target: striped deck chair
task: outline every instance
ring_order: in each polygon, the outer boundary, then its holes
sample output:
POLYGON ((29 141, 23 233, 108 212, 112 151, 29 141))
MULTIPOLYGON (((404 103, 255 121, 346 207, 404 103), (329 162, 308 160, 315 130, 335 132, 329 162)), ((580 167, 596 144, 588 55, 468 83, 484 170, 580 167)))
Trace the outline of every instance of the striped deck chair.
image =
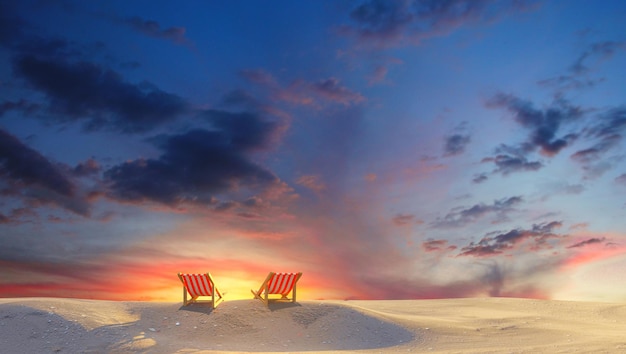
POLYGON ((302 275, 302 273, 280 273, 270 272, 260 287, 258 291, 251 290, 255 298, 260 300, 267 306, 269 306, 269 300, 289 300, 292 302, 296 302, 296 284, 302 275), (281 299, 269 299, 269 294, 277 294, 281 295, 281 299), (290 291, 292 294, 292 299, 288 298, 290 291))
POLYGON ((223 296, 217 288, 214 281, 209 273, 199 274, 186 274, 178 273, 179 278, 183 284, 183 305, 186 306, 192 303, 210 303, 213 309, 217 306, 219 302, 223 300, 223 296), (198 300, 198 296, 206 296, 212 299, 202 301, 198 300), (187 297, 188 293, 190 297, 189 301, 187 297))

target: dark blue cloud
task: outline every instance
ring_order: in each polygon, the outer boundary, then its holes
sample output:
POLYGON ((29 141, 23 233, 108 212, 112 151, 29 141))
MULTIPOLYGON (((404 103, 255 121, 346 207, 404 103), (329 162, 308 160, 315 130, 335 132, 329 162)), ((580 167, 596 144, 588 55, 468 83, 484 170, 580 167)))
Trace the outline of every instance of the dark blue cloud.
POLYGON ((444 156, 453 156, 461 154, 465 151, 466 146, 468 145, 471 140, 470 136, 458 134, 456 134, 446 137, 445 141, 444 150, 444 156))
POLYGON ((86 129, 111 129, 127 133, 132 133, 148 131, 166 122, 170 122, 187 111, 187 103, 180 97, 163 91, 150 85, 135 85, 125 82, 119 74, 107 68, 83 61, 74 63, 58 59, 40 58, 32 55, 18 56, 14 61, 14 73, 28 82, 32 87, 45 94, 49 101, 48 112, 53 114, 56 119, 62 121, 84 121, 86 129))
MULTIPOLYGON (((58 206, 79 215, 89 216, 91 207, 86 197, 80 194, 78 186, 70 177, 71 173, 59 164, 52 163, 48 159, 38 152, 22 143, 19 139, 0 128, 0 181, 4 182, 4 188, 0 190, 0 195, 21 201, 25 206, 24 211, 44 205, 58 206)), ((12 219, 18 218, 25 213, 10 213, 12 219)))
POLYGON ((539 148, 543 155, 552 156, 558 153, 576 139, 577 134, 570 133, 559 137, 557 135, 562 125, 568 123, 575 121, 582 117, 584 112, 580 107, 574 106, 568 102, 563 100, 558 100, 550 107, 544 110, 536 109, 530 101, 523 100, 512 95, 502 94, 498 94, 486 103, 489 107, 504 108, 512 114, 515 121, 523 127, 530 131, 528 139, 525 143, 528 150, 539 148))
POLYGON ((3 3, 0 8, 0 43, 6 47, 12 60, 13 78, 19 80, 45 96, 43 103, 32 98, 18 97, 0 102, 0 116, 10 110, 18 111, 28 116, 34 116, 58 122, 80 121, 89 129, 99 129, 104 128, 129 133, 148 131, 159 125, 173 120, 188 111, 188 103, 176 95, 165 92, 148 83, 133 84, 125 81, 120 74, 107 67, 91 61, 88 57, 102 50, 103 44, 98 42, 87 45, 80 44, 66 39, 37 35, 36 27, 22 21, 11 5, 3 3))
MULTIPOLYGON (((539 161, 530 161, 523 155, 517 154, 513 155, 509 154, 499 154, 490 158, 484 158, 481 162, 493 162, 497 168, 492 173, 499 173, 505 176, 512 173, 527 171, 536 171, 542 168, 543 164, 539 161)), ((486 180, 485 178, 481 178, 476 181, 481 182, 486 180)))
POLYGON ((14 7, 17 5, 17 2, 7 1, 0 1, 0 46, 4 46, 9 47, 15 44, 15 42, 21 38, 23 34, 23 30, 26 25, 25 21, 18 15, 14 7))
MULTIPOLYGON (((504 108, 511 114, 514 121, 529 132, 528 137, 517 145, 501 144, 495 150, 495 156, 483 158, 482 162, 492 162, 496 167, 493 172, 505 175, 518 172, 539 170, 545 165, 540 161, 531 159, 531 154, 539 151, 543 156, 551 157, 557 154, 570 145, 580 137, 581 132, 574 130, 562 133, 563 127, 569 125, 571 130, 572 123, 581 120, 585 113, 583 109, 559 98, 549 107, 545 109, 538 109, 529 101, 523 100, 515 96, 501 93, 491 98, 486 104, 489 108, 504 108)), ((474 182, 483 182, 485 178, 480 178, 474 182)))
POLYGON ((444 156, 454 156, 462 154, 465 150, 471 139, 470 135, 466 133, 466 122, 463 122, 455 128, 453 134, 449 135, 445 137, 444 146, 444 156))
POLYGON ((219 131, 221 138, 225 139, 235 149, 243 151, 248 151, 267 148, 274 142, 275 134, 279 133, 281 128, 280 123, 260 119, 258 113, 248 112, 237 112, 235 113, 223 110, 211 110, 202 111, 199 115, 210 122, 211 126, 219 131))
POLYGON ((49 162, 46 158, 36 151, 27 146, 14 136, 0 128, 0 178, 6 179, 13 188, 20 186, 29 186, 36 185, 66 196, 72 196, 75 189, 74 185, 70 179, 66 177, 61 168, 49 162))
POLYGON ((245 187, 250 190, 261 191, 278 182, 278 178, 270 171, 253 162, 249 154, 255 151, 268 148, 271 144, 272 138, 281 128, 279 124, 267 121, 259 114, 248 112, 238 113, 216 110, 206 110, 201 115, 211 123, 211 130, 195 129, 182 134, 161 137, 155 140, 163 154, 157 159, 142 159, 126 162, 112 168, 105 172, 105 179, 110 183, 110 195, 115 199, 139 202, 146 201, 153 201, 173 206, 186 202, 197 203, 206 205, 215 203, 215 195, 229 193, 245 187))
POLYGON ((480 173, 482 174, 476 174, 472 180, 472 182, 477 184, 482 183, 488 180, 488 176, 484 173, 480 173))

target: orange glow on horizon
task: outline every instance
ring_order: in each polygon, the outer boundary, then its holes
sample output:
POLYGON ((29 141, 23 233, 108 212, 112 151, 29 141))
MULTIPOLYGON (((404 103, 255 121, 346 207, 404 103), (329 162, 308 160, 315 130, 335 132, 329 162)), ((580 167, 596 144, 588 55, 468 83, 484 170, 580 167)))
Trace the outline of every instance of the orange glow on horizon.
MULTIPOLYGON (((108 254, 77 267, 62 264, 55 267, 48 264, 9 262, 2 263, 4 279, 10 279, 2 293, 3 297, 62 297, 127 301, 157 301, 178 302, 182 301, 182 286, 176 273, 211 273, 220 291, 225 294, 225 300, 253 299, 250 289, 257 290, 269 271, 286 272, 304 272, 298 284, 298 300, 333 299, 434 298, 465 296, 489 296, 489 288, 470 282, 448 286, 444 283, 438 285, 432 277, 416 278, 409 287, 404 287, 405 279, 391 267, 376 274, 367 274, 375 279, 371 281, 362 274, 349 271, 329 271, 329 269, 344 269, 344 262, 367 260, 335 257, 329 253, 315 253, 299 252, 295 257, 289 247, 271 248, 272 241, 265 237, 259 240, 244 232, 233 232, 236 236, 215 242, 197 242, 195 233, 191 235, 192 241, 186 242, 188 234, 181 233, 179 241, 184 247, 175 247, 174 241, 162 242, 139 243, 113 254, 108 254), (233 250, 240 238, 245 238, 249 248, 233 250), (20 269, 19 273, 10 270, 20 269), (372 287, 376 280, 377 287, 372 287)), ((609 258, 626 254, 626 247, 617 245, 588 244, 581 247, 567 249, 567 257, 559 263, 561 280, 609 258)), ((498 292, 499 296, 542 298, 552 298, 550 287, 533 287, 514 279, 498 292)), ((553 293, 568 295, 561 288, 553 293)), ((606 235, 607 239, 618 238, 606 235)), ((587 235, 580 240, 590 239, 587 235)))

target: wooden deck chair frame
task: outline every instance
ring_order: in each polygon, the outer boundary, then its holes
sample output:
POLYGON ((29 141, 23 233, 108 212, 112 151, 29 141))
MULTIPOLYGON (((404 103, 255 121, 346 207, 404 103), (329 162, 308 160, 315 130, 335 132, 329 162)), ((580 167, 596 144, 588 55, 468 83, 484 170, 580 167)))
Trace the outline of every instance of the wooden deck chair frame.
POLYGON ((302 276, 302 272, 294 273, 280 273, 270 272, 266 278, 263 282, 258 291, 251 290, 251 291, 255 298, 261 300, 268 307, 270 301, 287 301, 296 302, 296 293, 297 283, 301 276, 302 276), (275 287, 272 281, 275 275, 284 276, 288 276, 293 277, 292 284, 288 284, 287 288, 271 290, 269 286, 275 287), (281 295, 281 299, 270 299, 269 296, 271 294, 276 294, 281 295), (292 296, 290 299, 288 296, 290 292, 292 296))
POLYGON ((193 303, 210 303, 212 308, 216 308, 219 303, 223 300, 223 295, 217 288, 211 274, 207 272, 207 273, 198 274, 194 274, 186 273, 188 274, 178 273, 178 276, 183 285, 183 307, 193 303), (187 286, 193 286, 185 281, 185 276, 189 276, 202 277, 207 281, 211 289, 201 289, 197 291, 192 288, 190 290, 187 286), (201 296, 210 297, 210 300, 197 300, 201 296), (188 294, 190 298, 188 301, 188 294))

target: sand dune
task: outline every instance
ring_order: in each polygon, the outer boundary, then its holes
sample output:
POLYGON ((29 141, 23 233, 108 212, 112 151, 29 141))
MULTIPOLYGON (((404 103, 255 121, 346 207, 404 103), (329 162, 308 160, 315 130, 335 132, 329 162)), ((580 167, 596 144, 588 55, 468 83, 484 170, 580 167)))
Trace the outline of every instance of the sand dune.
POLYGON ((225 301, 215 311, 202 304, 184 307, 177 303, 120 302, 49 298, 0 299, 0 340, 2 352, 11 353, 209 353, 232 352, 317 352, 401 353, 412 352, 449 353, 515 353, 626 352, 626 304, 595 303, 496 298, 475 299, 377 301, 305 301, 294 304, 272 304, 268 310, 261 302, 252 300, 225 301))

